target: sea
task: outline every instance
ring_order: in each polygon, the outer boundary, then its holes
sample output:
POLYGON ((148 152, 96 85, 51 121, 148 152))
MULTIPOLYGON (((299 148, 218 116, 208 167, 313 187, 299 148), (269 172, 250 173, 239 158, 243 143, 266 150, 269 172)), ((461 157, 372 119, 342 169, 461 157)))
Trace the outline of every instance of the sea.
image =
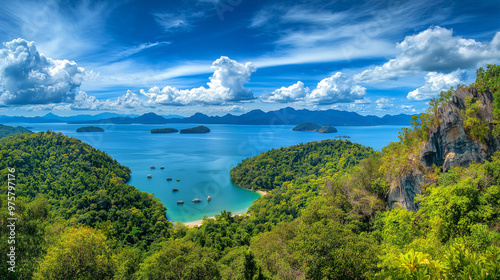
POLYGON ((274 148, 284 147, 302 143, 332 139, 336 136, 350 136, 348 140, 379 150, 391 142, 398 140, 398 132, 401 126, 337 126, 338 133, 325 134, 313 132, 292 132, 293 125, 237 125, 215 124, 206 125, 212 132, 205 134, 151 134, 150 129, 168 127, 182 129, 200 125, 194 124, 144 125, 138 124, 119 125, 115 124, 98 124, 105 129, 104 133, 95 132, 77 133, 76 129, 85 125, 58 123, 22 124, 8 124, 19 125, 30 128, 34 132, 49 130, 77 138, 108 154, 122 164, 129 167, 132 171, 131 178, 127 183, 143 191, 154 194, 167 207, 167 218, 174 222, 188 223, 217 215, 223 210, 236 214, 245 213, 254 200, 261 196, 259 193, 239 187, 231 182, 229 171, 243 160, 274 148), (197 198, 202 199, 198 204, 191 201, 197 198), (177 201, 184 201, 184 204, 177 204, 177 201), (148 178, 149 173, 153 178, 148 178), (174 193, 174 188, 179 190, 174 193), (209 195, 211 200, 207 201, 209 195))

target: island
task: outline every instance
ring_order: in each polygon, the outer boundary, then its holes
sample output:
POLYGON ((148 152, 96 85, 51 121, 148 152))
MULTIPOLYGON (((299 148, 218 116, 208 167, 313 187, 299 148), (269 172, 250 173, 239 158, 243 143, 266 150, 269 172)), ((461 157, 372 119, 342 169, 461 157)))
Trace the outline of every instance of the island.
POLYGON ((296 131, 301 131, 312 132, 329 133, 333 133, 337 132, 337 129, 335 127, 331 126, 321 126, 313 123, 307 122, 299 125, 298 125, 291 130, 296 131))
POLYGON ((150 129, 152 130, 150 132, 154 134, 157 133, 174 133, 178 132, 178 130, 174 128, 158 128, 154 129, 150 129))
POLYGON ((81 127, 76 130, 76 132, 102 132, 106 131, 102 128, 93 126, 89 126, 85 127, 81 127))
POLYGON ((322 133, 336 133, 337 131, 338 130, 334 127, 330 126, 324 126, 317 132, 322 133))
POLYGON ((204 126, 199 126, 195 127, 186 129, 181 129, 180 132, 182 134, 187 134, 204 133, 209 133, 210 131, 210 129, 208 127, 204 126))

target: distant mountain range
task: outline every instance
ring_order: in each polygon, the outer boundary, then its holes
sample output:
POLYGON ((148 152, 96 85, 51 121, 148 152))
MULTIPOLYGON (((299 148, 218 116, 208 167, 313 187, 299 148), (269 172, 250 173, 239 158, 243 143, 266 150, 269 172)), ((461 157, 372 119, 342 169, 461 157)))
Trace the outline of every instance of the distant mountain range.
POLYGON ((222 116, 208 116, 201 113, 197 113, 190 117, 185 118, 175 115, 161 116, 154 113, 147 113, 140 116, 136 115, 122 115, 111 113, 104 113, 92 116, 90 115, 82 115, 67 117, 61 117, 54 114, 50 113, 42 117, 14 117, 0 116, 0 122, 21 122, 32 123, 55 122, 61 122, 83 124, 103 124, 107 123, 118 124, 156 124, 179 123, 218 124, 272 125, 295 125, 307 122, 313 122, 320 125, 325 126, 364 125, 407 125, 410 123, 411 115, 399 114, 401 115, 388 115, 381 117, 371 115, 367 116, 363 116, 353 112, 339 111, 334 109, 318 111, 311 111, 306 109, 298 110, 288 107, 276 111, 264 112, 261 110, 254 110, 238 116, 230 114, 222 116))
MULTIPOLYGON (((95 115, 78 115, 65 117, 56 115, 52 113, 49 113, 43 116, 39 117, 10 116, 0 115, 0 123, 64 123, 91 123, 97 121, 98 124, 102 120, 113 119, 116 121, 110 123, 131 123, 130 119, 138 118, 141 115, 133 114, 127 114, 107 113, 108 112, 95 115)), ((179 118, 183 118, 182 116, 176 115, 165 115, 161 116, 164 119, 179 118)))

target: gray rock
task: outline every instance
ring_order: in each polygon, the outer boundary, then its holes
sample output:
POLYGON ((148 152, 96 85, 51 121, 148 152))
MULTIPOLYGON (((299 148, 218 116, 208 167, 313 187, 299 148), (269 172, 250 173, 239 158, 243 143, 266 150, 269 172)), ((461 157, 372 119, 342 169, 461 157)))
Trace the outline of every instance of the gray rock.
MULTIPOLYGON (((499 150, 500 144, 500 139, 494 137, 490 134, 484 143, 479 142, 467 135, 462 122, 460 111, 465 109, 465 100, 467 96, 471 96, 480 101, 478 117, 484 120, 491 125, 493 118, 493 98, 492 94, 488 92, 479 94, 476 88, 472 87, 465 89, 460 89, 455 92, 451 101, 438 110, 439 121, 439 125, 432 129, 428 141, 421 150, 419 159, 423 165, 429 168, 434 165, 442 167, 443 173, 455 166, 467 167, 473 163, 480 163, 491 158, 494 153, 499 150)), ((395 182, 393 187, 387 197, 387 202, 390 207, 394 207, 396 203, 410 210, 418 210, 418 205, 414 203, 414 198, 421 193, 422 185, 427 182, 422 172, 412 170, 401 176, 400 182, 395 182)))

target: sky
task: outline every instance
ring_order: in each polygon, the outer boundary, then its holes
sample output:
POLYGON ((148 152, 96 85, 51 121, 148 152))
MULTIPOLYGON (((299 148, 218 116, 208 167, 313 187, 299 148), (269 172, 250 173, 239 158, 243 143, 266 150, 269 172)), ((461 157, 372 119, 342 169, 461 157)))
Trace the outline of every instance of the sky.
POLYGON ((38 116, 51 112, 62 116, 108 112, 135 114, 150 112, 188 116, 198 112, 210 115, 240 114, 256 109, 267 111, 288 107, 313 110, 335 109, 356 112, 362 115, 415 114, 425 111, 431 98, 457 84, 469 84, 474 81, 476 68, 500 62, 500 1, 395 1, 311 1, 207 0, 133 1, 0 1, 0 115, 38 116))

